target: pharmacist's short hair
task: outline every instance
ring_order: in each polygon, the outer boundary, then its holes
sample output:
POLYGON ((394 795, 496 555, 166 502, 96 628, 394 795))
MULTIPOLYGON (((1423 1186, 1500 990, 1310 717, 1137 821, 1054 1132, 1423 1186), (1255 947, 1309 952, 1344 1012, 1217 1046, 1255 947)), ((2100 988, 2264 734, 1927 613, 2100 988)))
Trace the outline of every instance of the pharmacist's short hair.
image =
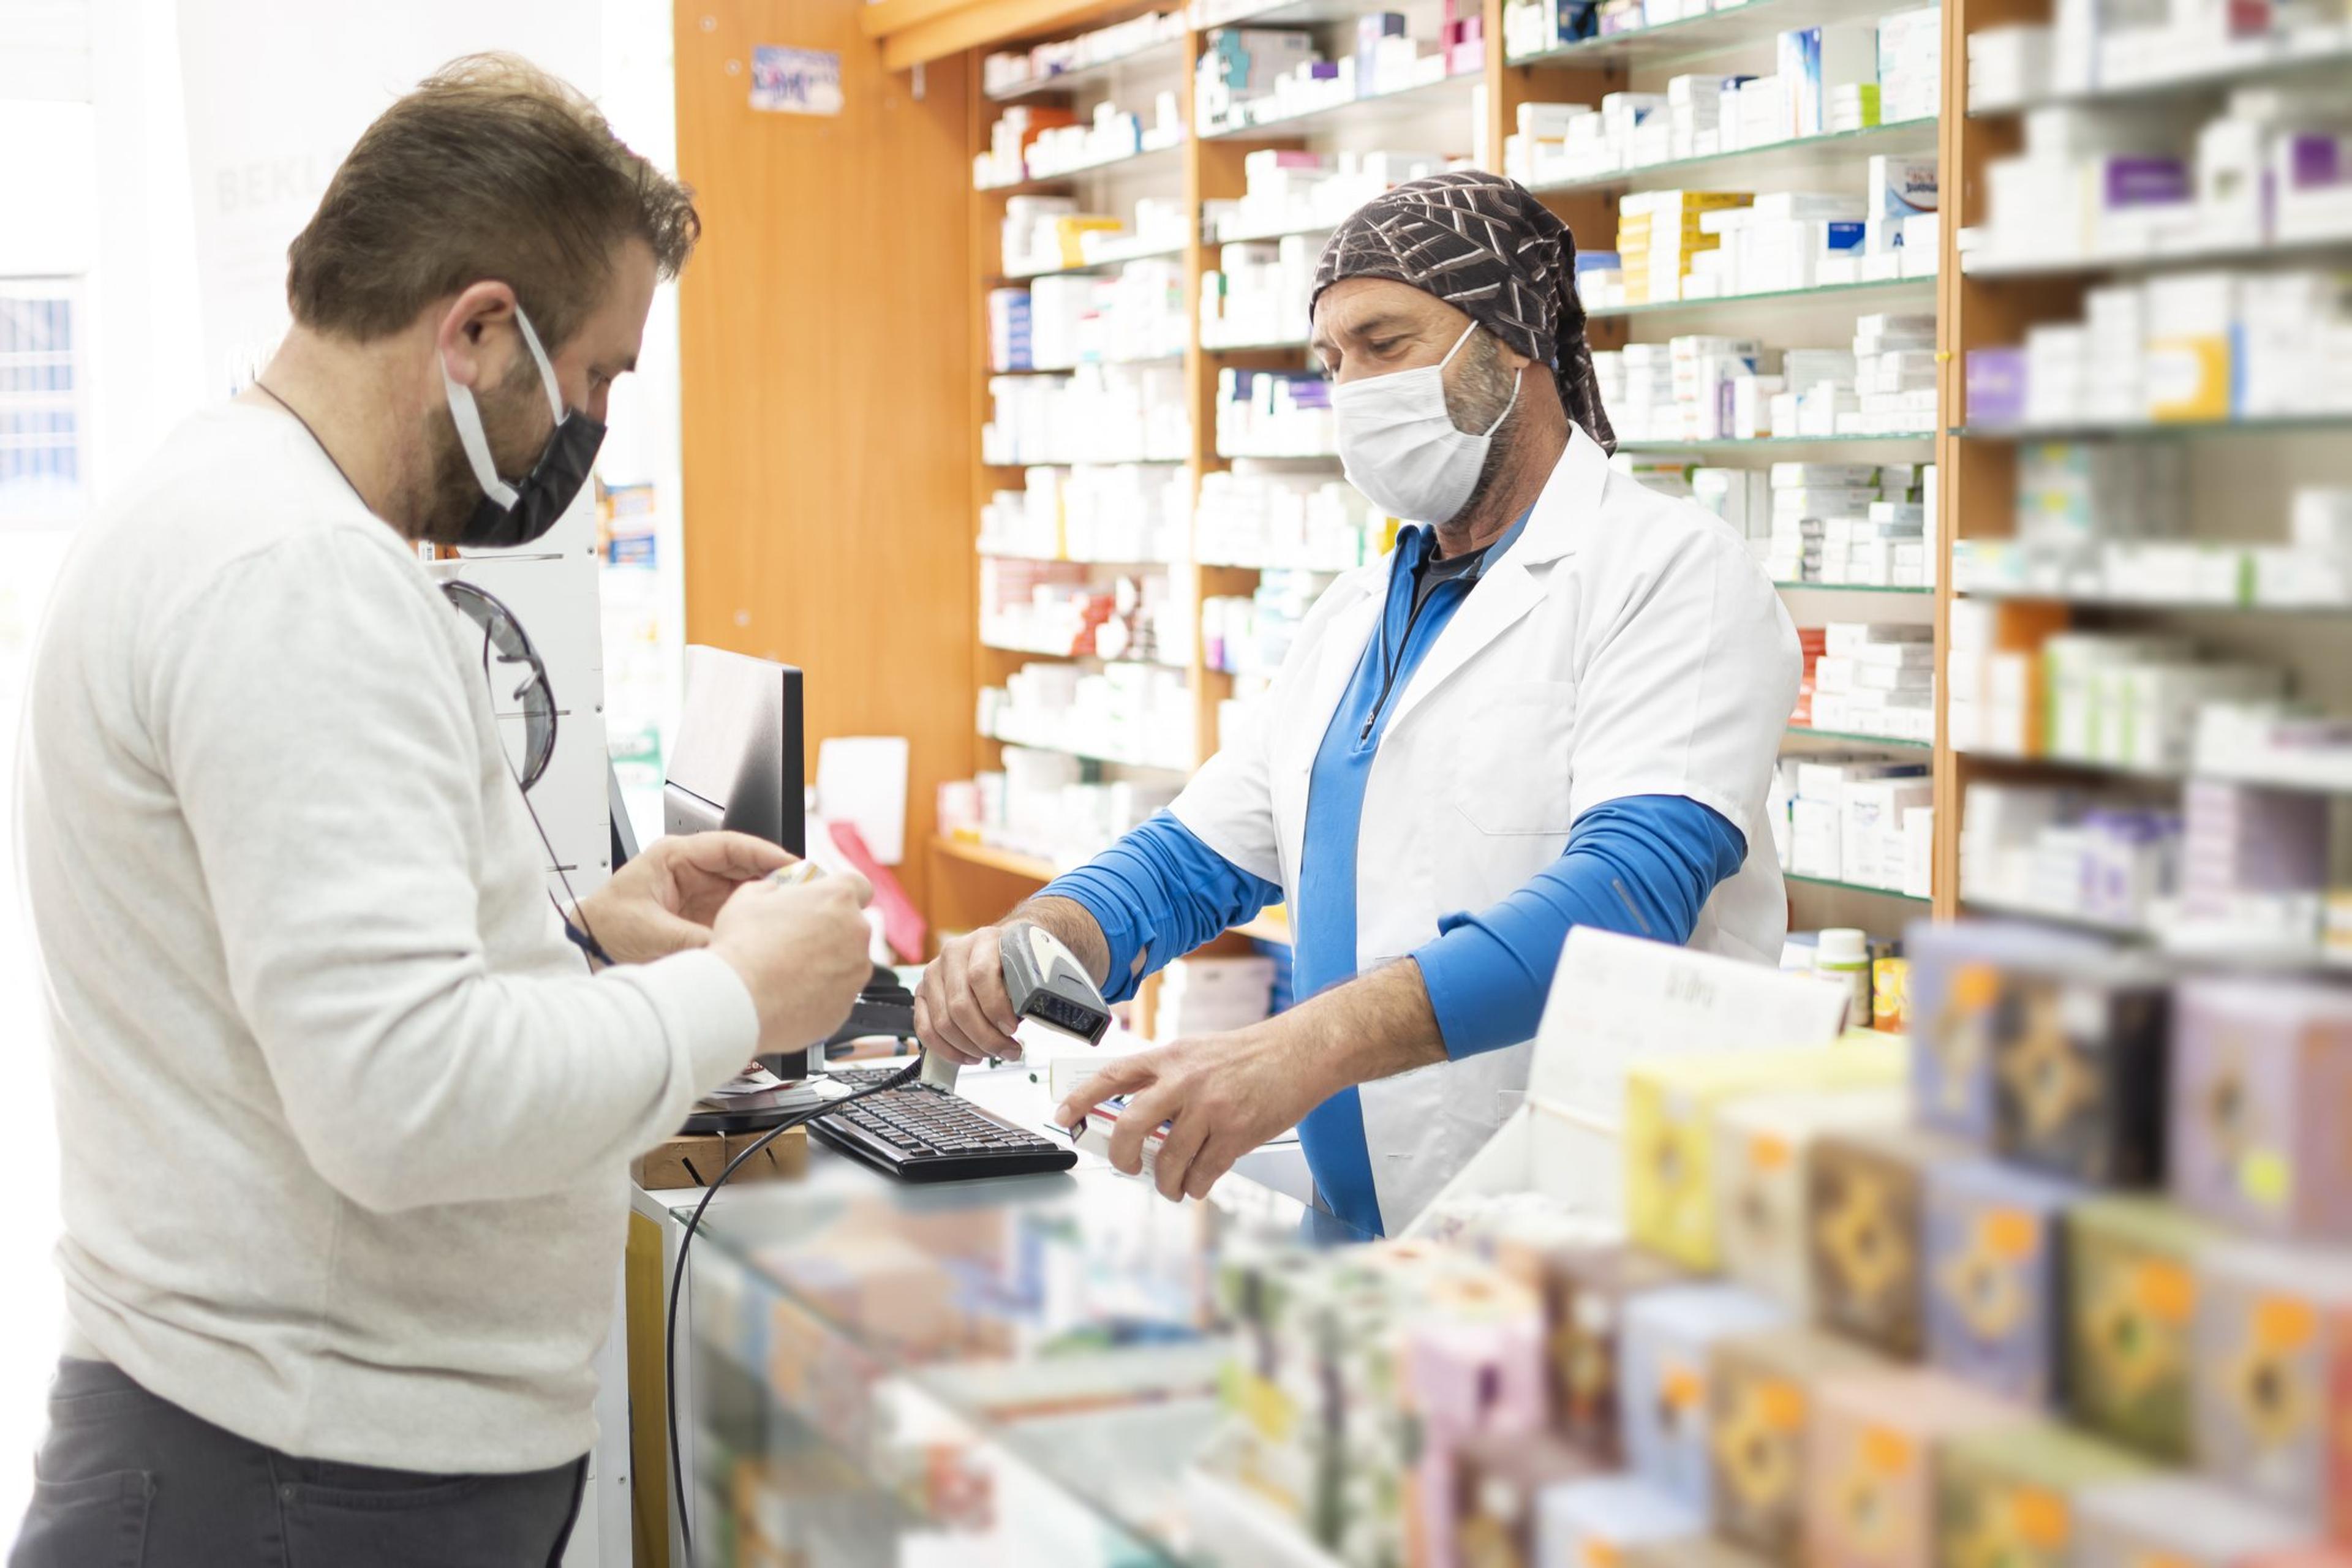
POLYGON ((701 229, 690 191, 621 142, 592 103, 579 90, 514 55, 484 54, 454 60, 390 107, 368 128, 331 179, 316 214, 289 248, 288 299, 294 319, 306 328, 365 342, 404 330, 429 304, 488 279, 509 283, 550 349, 568 341, 596 307, 610 282, 617 247, 633 236, 649 245, 663 278, 677 275, 701 229))

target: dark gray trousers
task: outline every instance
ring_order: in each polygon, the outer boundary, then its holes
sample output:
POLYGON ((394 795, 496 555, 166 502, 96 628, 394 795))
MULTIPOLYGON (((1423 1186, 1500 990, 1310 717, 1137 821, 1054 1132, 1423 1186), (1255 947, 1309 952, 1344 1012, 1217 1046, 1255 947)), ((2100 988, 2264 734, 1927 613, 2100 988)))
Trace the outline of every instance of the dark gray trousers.
POLYGON ((37 1459, 35 1495, 8 1568, 556 1568, 581 1501, 585 1459, 536 1473, 490 1476, 434 1475, 297 1458, 240 1438, 146 1391, 110 1363, 62 1359, 48 1404, 49 1428, 37 1459))

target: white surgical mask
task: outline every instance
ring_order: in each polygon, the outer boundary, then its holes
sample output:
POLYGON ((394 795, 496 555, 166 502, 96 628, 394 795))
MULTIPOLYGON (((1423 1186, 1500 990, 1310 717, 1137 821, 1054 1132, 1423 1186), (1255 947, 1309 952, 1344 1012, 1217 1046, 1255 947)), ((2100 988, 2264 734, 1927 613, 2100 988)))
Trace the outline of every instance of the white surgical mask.
POLYGON ((1485 465, 1493 435, 1515 407, 1519 384, 1517 377, 1510 403, 1486 432, 1474 434, 1458 429, 1447 410, 1442 371, 1478 326, 1475 321, 1438 363, 1334 385, 1331 392, 1339 452, 1348 481, 1388 514, 1408 521, 1435 524, 1452 521, 1469 500, 1485 465))

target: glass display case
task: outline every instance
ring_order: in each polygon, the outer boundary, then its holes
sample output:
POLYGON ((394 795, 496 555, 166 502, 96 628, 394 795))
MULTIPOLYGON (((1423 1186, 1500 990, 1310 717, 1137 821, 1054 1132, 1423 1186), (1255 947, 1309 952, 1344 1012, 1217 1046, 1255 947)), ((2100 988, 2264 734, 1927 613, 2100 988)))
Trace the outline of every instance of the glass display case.
POLYGON ((1228 1177, 1207 1203, 1168 1204, 1148 1184, 1093 1163, 1067 1174, 923 1187, 902 1185, 819 1149, 806 1182, 721 1194, 690 1256, 690 1380, 696 1562, 703 1568, 921 1568, 927 1564, 1053 1564, 1057 1568, 1277 1560, 1214 1544, 1202 1523, 1207 1479, 1194 1466, 1219 1434, 1218 1376, 1231 1349, 1217 1286, 1223 1260, 1362 1240, 1329 1217, 1244 1178, 1228 1177))

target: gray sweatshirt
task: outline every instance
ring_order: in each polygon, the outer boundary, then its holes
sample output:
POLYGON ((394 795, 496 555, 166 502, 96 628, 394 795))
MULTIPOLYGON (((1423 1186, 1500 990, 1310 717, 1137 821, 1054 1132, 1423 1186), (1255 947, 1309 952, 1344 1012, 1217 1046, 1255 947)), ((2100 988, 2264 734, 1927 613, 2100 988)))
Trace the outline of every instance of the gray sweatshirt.
POLYGON ((625 1168, 757 1047, 754 1005, 731 968, 705 952, 590 976, 543 889, 541 846, 496 737, 478 641, 392 529, 369 513, 299 425, 278 411, 230 404, 191 419, 78 540, 48 608, 27 704, 17 833, 44 978, 62 1162, 63 1238, 58 1250, 77 1345, 101 1354, 153 1392, 236 1434, 308 1458, 433 1471, 521 1471, 572 1460, 593 1441, 592 1358, 605 1331, 625 1226, 625 1168))

